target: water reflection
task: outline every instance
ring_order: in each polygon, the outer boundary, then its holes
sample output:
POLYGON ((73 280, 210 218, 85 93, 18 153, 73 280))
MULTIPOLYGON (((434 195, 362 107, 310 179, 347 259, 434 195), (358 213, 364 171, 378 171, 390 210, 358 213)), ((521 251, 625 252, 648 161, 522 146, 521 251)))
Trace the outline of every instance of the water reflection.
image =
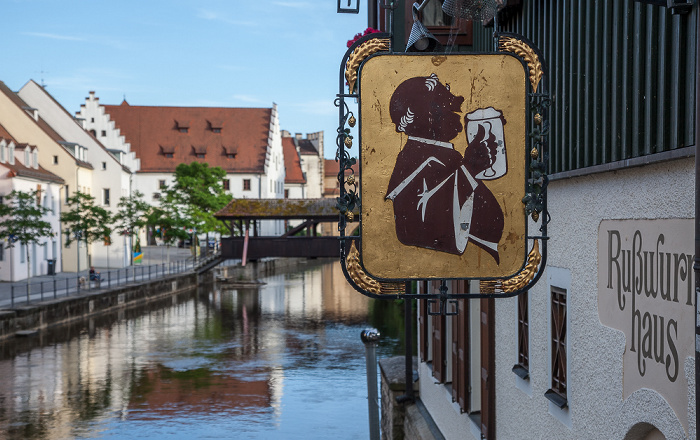
POLYGON ((383 334, 379 357, 403 350, 398 336, 404 325, 397 320, 403 307, 367 299, 348 287, 338 264, 317 263, 300 270, 268 276, 260 288, 245 288, 219 283, 143 307, 44 332, 37 338, 2 344, 0 357, 0 438, 195 438, 368 438, 364 348, 359 339, 360 330, 369 325, 379 327, 383 334))

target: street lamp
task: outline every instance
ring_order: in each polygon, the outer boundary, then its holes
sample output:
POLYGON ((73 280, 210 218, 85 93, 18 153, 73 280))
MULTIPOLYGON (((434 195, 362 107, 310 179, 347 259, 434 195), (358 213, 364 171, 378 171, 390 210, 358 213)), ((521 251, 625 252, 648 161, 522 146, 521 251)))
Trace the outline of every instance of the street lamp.
POLYGON ((77 242, 76 249, 77 260, 76 275, 77 279, 78 278, 77 288, 79 291, 80 287, 80 252, 79 250, 80 240, 82 236, 82 231, 78 230, 74 230, 74 236, 77 242))
POLYGON ((10 234, 8 238, 9 242, 10 254, 10 267, 11 271, 10 276, 10 281, 12 282, 14 281, 13 260, 13 256, 14 244, 17 240, 17 238, 14 234, 10 234))

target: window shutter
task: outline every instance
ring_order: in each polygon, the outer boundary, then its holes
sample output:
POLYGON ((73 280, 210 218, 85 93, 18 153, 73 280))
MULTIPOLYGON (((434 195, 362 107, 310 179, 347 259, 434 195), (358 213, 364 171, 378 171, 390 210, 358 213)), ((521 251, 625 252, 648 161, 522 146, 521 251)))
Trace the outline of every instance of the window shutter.
MULTIPOLYGON (((428 339, 430 336, 428 330, 428 305, 427 300, 423 299, 418 301, 419 330, 420 334, 419 341, 419 355, 422 362, 427 362, 429 358, 428 349, 428 339)), ((422 281, 422 293, 428 293, 428 281, 422 281)))
MULTIPOLYGON (((454 401, 458 403, 462 412, 468 412, 469 392, 469 333, 468 331, 469 301, 463 299, 458 301, 459 312, 454 318, 456 320, 453 326, 453 346, 455 349, 453 352, 453 376, 452 391, 454 401)), ((460 292, 466 293, 466 281, 460 281, 460 292)))
MULTIPOLYGON (((433 327, 432 328, 432 336, 433 344, 432 348, 433 368, 433 375, 441 384, 445 379, 446 367, 445 363, 446 359, 446 354, 445 331, 446 327, 445 322, 445 315, 434 315, 432 318, 433 327)), ((433 282, 433 289, 440 285, 433 282)))
POLYGON ((495 348, 495 299, 480 299, 481 315, 481 413, 481 430, 483 438, 490 440, 495 439, 495 348))

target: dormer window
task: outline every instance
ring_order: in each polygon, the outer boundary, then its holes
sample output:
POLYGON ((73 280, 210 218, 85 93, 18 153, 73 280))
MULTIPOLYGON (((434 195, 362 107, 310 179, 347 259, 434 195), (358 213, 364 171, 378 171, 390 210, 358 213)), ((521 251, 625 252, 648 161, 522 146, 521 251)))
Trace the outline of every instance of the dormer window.
POLYGON ((234 159, 236 157, 237 153, 237 148, 233 147, 225 147, 224 145, 223 150, 224 156, 225 156, 230 159, 234 159))
POLYGON ((15 152, 15 148, 14 144, 11 143, 9 149, 9 163, 13 165, 15 164, 15 156, 14 158, 15 152))
POLYGON ((176 120, 176 129, 181 133, 188 133, 189 129, 190 126, 189 121, 176 120))
POLYGON ((0 142, 0 162, 4 163, 6 159, 6 144, 4 140, 3 140, 1 141, 0 142))
POLYGON ((203 159, 206 155, 206 146, 202 146, 198 147, 193 146, 193 153, 195 156, 195 157, 203 159))
POLYGON ((26 167, 30 167, 30 152, 28 146, 24 151, 24 164, 26 167))
POLYGON ((32 166, 34 169, 38 169, 38 150, 35 148, 32 154, 32 166))
POLYGON ((208 120, 209 128, 213 133, 221 133, 223 125, 223 121, 217 120, 208 120))
POLYGON ((175 147, 173 146, 160 146, 162 154, 163 154, 165 158, 174 158, 175 147))

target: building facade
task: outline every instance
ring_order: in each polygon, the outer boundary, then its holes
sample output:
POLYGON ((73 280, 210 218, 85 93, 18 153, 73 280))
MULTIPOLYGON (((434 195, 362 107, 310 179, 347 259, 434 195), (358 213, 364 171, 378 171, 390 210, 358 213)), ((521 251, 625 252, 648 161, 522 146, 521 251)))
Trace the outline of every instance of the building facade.
MULTIPOLYGON (((695 395, 693 261, 694 193, 697 118, 696 77, 699 5, 677 9, 643 1, 519 1, 500 2, 498 30, 520 34, 538 48, 546 69, 543 89, 553 98, 548 113, 548 214, 528 226, 534 232, 548 219, 548 264, 537 286, 517 298, 462 300, 454 317, 429 313, 427 301, 419 301, 419 397, 438 430, 448 439, 518 439, 522 438, 591 439, 695 439, 696 401, 695 395)), ((444 38, 448 50, 493 52, 493 22, 469 22, 465 43, 454 47, 444 38)), ((394 51, 404 50, 411 28, 410 2, 394 11, 394 51)), ((387 11, 371 0, 369 26, 388 31, 387 11)), ((477 282, 449 281, 450 292, 483 291, 477 282)), ((419 283, 420 292, 435 292, 436 284, 419 283)), ((432 22, 428 30, 450 22, 446 16, 442 23, 432 22)))
MULTIPOLYGON (((0 243, 0 280, 12 282, 25 279, 29 276, 43 275, 61 270, 60 220, 60 194, 63 181, 59 176, 49 172, 39 165, 39 152, 36 146, 25 144, 17 144, 8 132, 0 124, 0 194, 4 197, 15 191, 27 192, 38 191, 37 203, 50 211, 42 219, 49 223, 54 236, 40 238, 38 243, 25 246, 17 242, 11 243, 7 238, 0 243)), ((8 199, 3 198, 2 203, 10 203, 8 199)))
MULTIPOLYGON (((18 94, 27 104, 37 109, 48 125, 65 140, 66 144, 85 151, 85 160, 93 165, 92 181, 88 185, 97 205, 102 207, 114 216, 118 211, 118 204, 121 197, 128 197, 131 193, 131 183, 133 171, 138 171, 138 162, 128 150, 114 154, 98 141, 96 137, 85 129, 85 121, 77 120, 36 82, 30 81, 19 90, 18 94)), ((99 267, 124 267, 130 265, 130 244, 125 235, 116 229, 112 232, 109 242, 98 240, 90 244, 91 265, 99 267)))
MULTIPOLYGON (((84 193, 90 194, 92 190, 92 177, 93 167, 87 160, 87 153, 85 148, 80 145, 67 142, 41 117, 39 110, 30 106, 4 84, 0 82, 0 122, 11 137, 18 143, 31 145, 39 149, 38 162, 43 169, 61 178, 63 182, 61 193, 58 198, 61 212, 66 210, 65 201, 78 189, 84 193)), ((88 270, 88 250, 85 244, 73 242, 70 246, 66 246, 64 231, 61 230, 61 250, 58 254, 62 260, 58 263, 62 270, 72 272, 78 270, 88 270)))
MULTIPOLYGON (((276 104, 269 108, 228 108, 132 106, 125 101, 118 105, 102 105, 93 91, 88 97, 77 114, 85 122, 86 126, 108 149, 124 152, 133 152, 141 167, 135 172, 133 186, 145 194, 146 202, 157 206, 161 197, 162 189, 173 182, 175 169, 180 163, 205 162, 214 167, 221 167, 228 174, 222 183, 225 190, 231 193, 234 198, 282 198, 284 194, 284 160, 276 104)), ((279 235, 283 233, 284 224, 280 221, 268 221, 258 226, 261 235, 279 235)))

